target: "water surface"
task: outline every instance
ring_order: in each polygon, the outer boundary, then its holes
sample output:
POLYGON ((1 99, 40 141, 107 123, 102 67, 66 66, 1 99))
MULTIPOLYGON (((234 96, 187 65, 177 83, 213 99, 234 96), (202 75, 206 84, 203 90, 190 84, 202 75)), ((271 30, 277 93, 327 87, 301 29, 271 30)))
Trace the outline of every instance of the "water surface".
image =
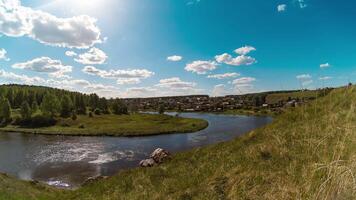
POLYGON ((0 133, 0 171, 17 177, 26 180, 35 180, 59 187, 77 187, 90 177, 103 176, 112 176, 120 170, 138 166, 139 161, 148 157, 151 152, 156 148, 161 147, 173 153, 224 141, 230 140, 242 134, 269 123, 273 120, 268 117, 236 116, 195 113, 182 113, 182 117, 200 118, 209 121, 209 127, 201 131, 193 133, 174 134, 140 137, 91 137, 57 136, 33 135, 17 133, 0 133))

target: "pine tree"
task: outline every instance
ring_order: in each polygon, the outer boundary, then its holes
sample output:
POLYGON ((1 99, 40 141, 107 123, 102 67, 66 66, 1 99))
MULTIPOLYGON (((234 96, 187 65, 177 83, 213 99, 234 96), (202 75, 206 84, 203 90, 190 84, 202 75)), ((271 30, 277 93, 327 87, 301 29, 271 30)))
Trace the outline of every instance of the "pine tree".
POLYGON ((71 98, 67 95, 66 95, 62 98, 61 103, 61 117, 66 118, 70 117, 73 109, 73 106, 71 98))
POLYGON ((9 102, 8 99, 2 98, 0 100, 0 119, 1 121, 5 121, 8 122, 11 118, 11 107, 9 102))
POLYGON ((21 106, 20 112, 22 119, 30 119, 32 115, 32 111, 28 103, 26 102, 28 101, 24 101, 21 106))
POLYGON ((57 114, 59 110, 60 104, 56 96, 52 94, 48 93, 44 96, 41 106, 41 109, 44 114, 53 117, 57 114))

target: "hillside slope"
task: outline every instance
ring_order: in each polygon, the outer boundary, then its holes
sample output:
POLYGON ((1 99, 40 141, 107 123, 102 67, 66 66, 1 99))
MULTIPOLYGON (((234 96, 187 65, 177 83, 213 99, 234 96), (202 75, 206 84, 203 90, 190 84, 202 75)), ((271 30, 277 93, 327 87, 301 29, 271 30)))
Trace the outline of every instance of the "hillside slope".
MULTIPOLYGON (((88 185, 76 191, 60 191, 55 196, 59 199, 86 199, 90 200, 111 199, 356 199, 356 193, 356 109, 356 87, 336 89, 325 97, 316 100, 311 104, 296 108, 281 115, 271 124, 266 127, 251 132, 242 137, 232 141, 198 149, 175 155, 172 160, 160 166, 147 169, 135 169, 122 172, 111 178, 88 185)), ((42 199, 50 198, 45 190, 41 195, 32 197, 42 199)), ((16 193, 21 194, 23 188, 19 188, 16 193)), ((3 182, 0 178, 0 186, 3 187, 3 182)))

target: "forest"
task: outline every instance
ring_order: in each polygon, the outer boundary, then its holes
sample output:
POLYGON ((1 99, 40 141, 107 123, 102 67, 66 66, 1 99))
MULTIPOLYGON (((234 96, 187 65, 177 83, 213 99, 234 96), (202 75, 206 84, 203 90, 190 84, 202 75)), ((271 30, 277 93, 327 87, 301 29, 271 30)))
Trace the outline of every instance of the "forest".
POLYGON ((96 94, 86 94, 59 89, 39 86, 13 85, 0 85, 0 126, 4 127, 9 124, 18 125, 26 127, 35 127, 50 126, 55 124, 57 118, 71 118, 76 121, 78 115, 87 115, 92 118, 94 115, 109 114, 114 114, 119 115, 128 114, 128 107, 124 102, 117 98, 115 99, 107 99, 96 94))

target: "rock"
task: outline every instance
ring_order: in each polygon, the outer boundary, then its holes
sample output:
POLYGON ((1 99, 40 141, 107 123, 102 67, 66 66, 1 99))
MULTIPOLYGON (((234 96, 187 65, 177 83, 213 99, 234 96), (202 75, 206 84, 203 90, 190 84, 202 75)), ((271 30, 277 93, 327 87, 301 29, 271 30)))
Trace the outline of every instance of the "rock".
POLYGON ((158 149, 154 150, 150 156, 150 158, 154 160, 156 163, 160 164, 164 162, 166 160, 170 158, 170 153, 167 151, 161 148, 156 148, 158 149))
POLYGON ((151 167, 155 165, 156 163, 154 159, 150 158, 151 159, 146 159, 141 161, 139 164, 141 167, 151 167))

